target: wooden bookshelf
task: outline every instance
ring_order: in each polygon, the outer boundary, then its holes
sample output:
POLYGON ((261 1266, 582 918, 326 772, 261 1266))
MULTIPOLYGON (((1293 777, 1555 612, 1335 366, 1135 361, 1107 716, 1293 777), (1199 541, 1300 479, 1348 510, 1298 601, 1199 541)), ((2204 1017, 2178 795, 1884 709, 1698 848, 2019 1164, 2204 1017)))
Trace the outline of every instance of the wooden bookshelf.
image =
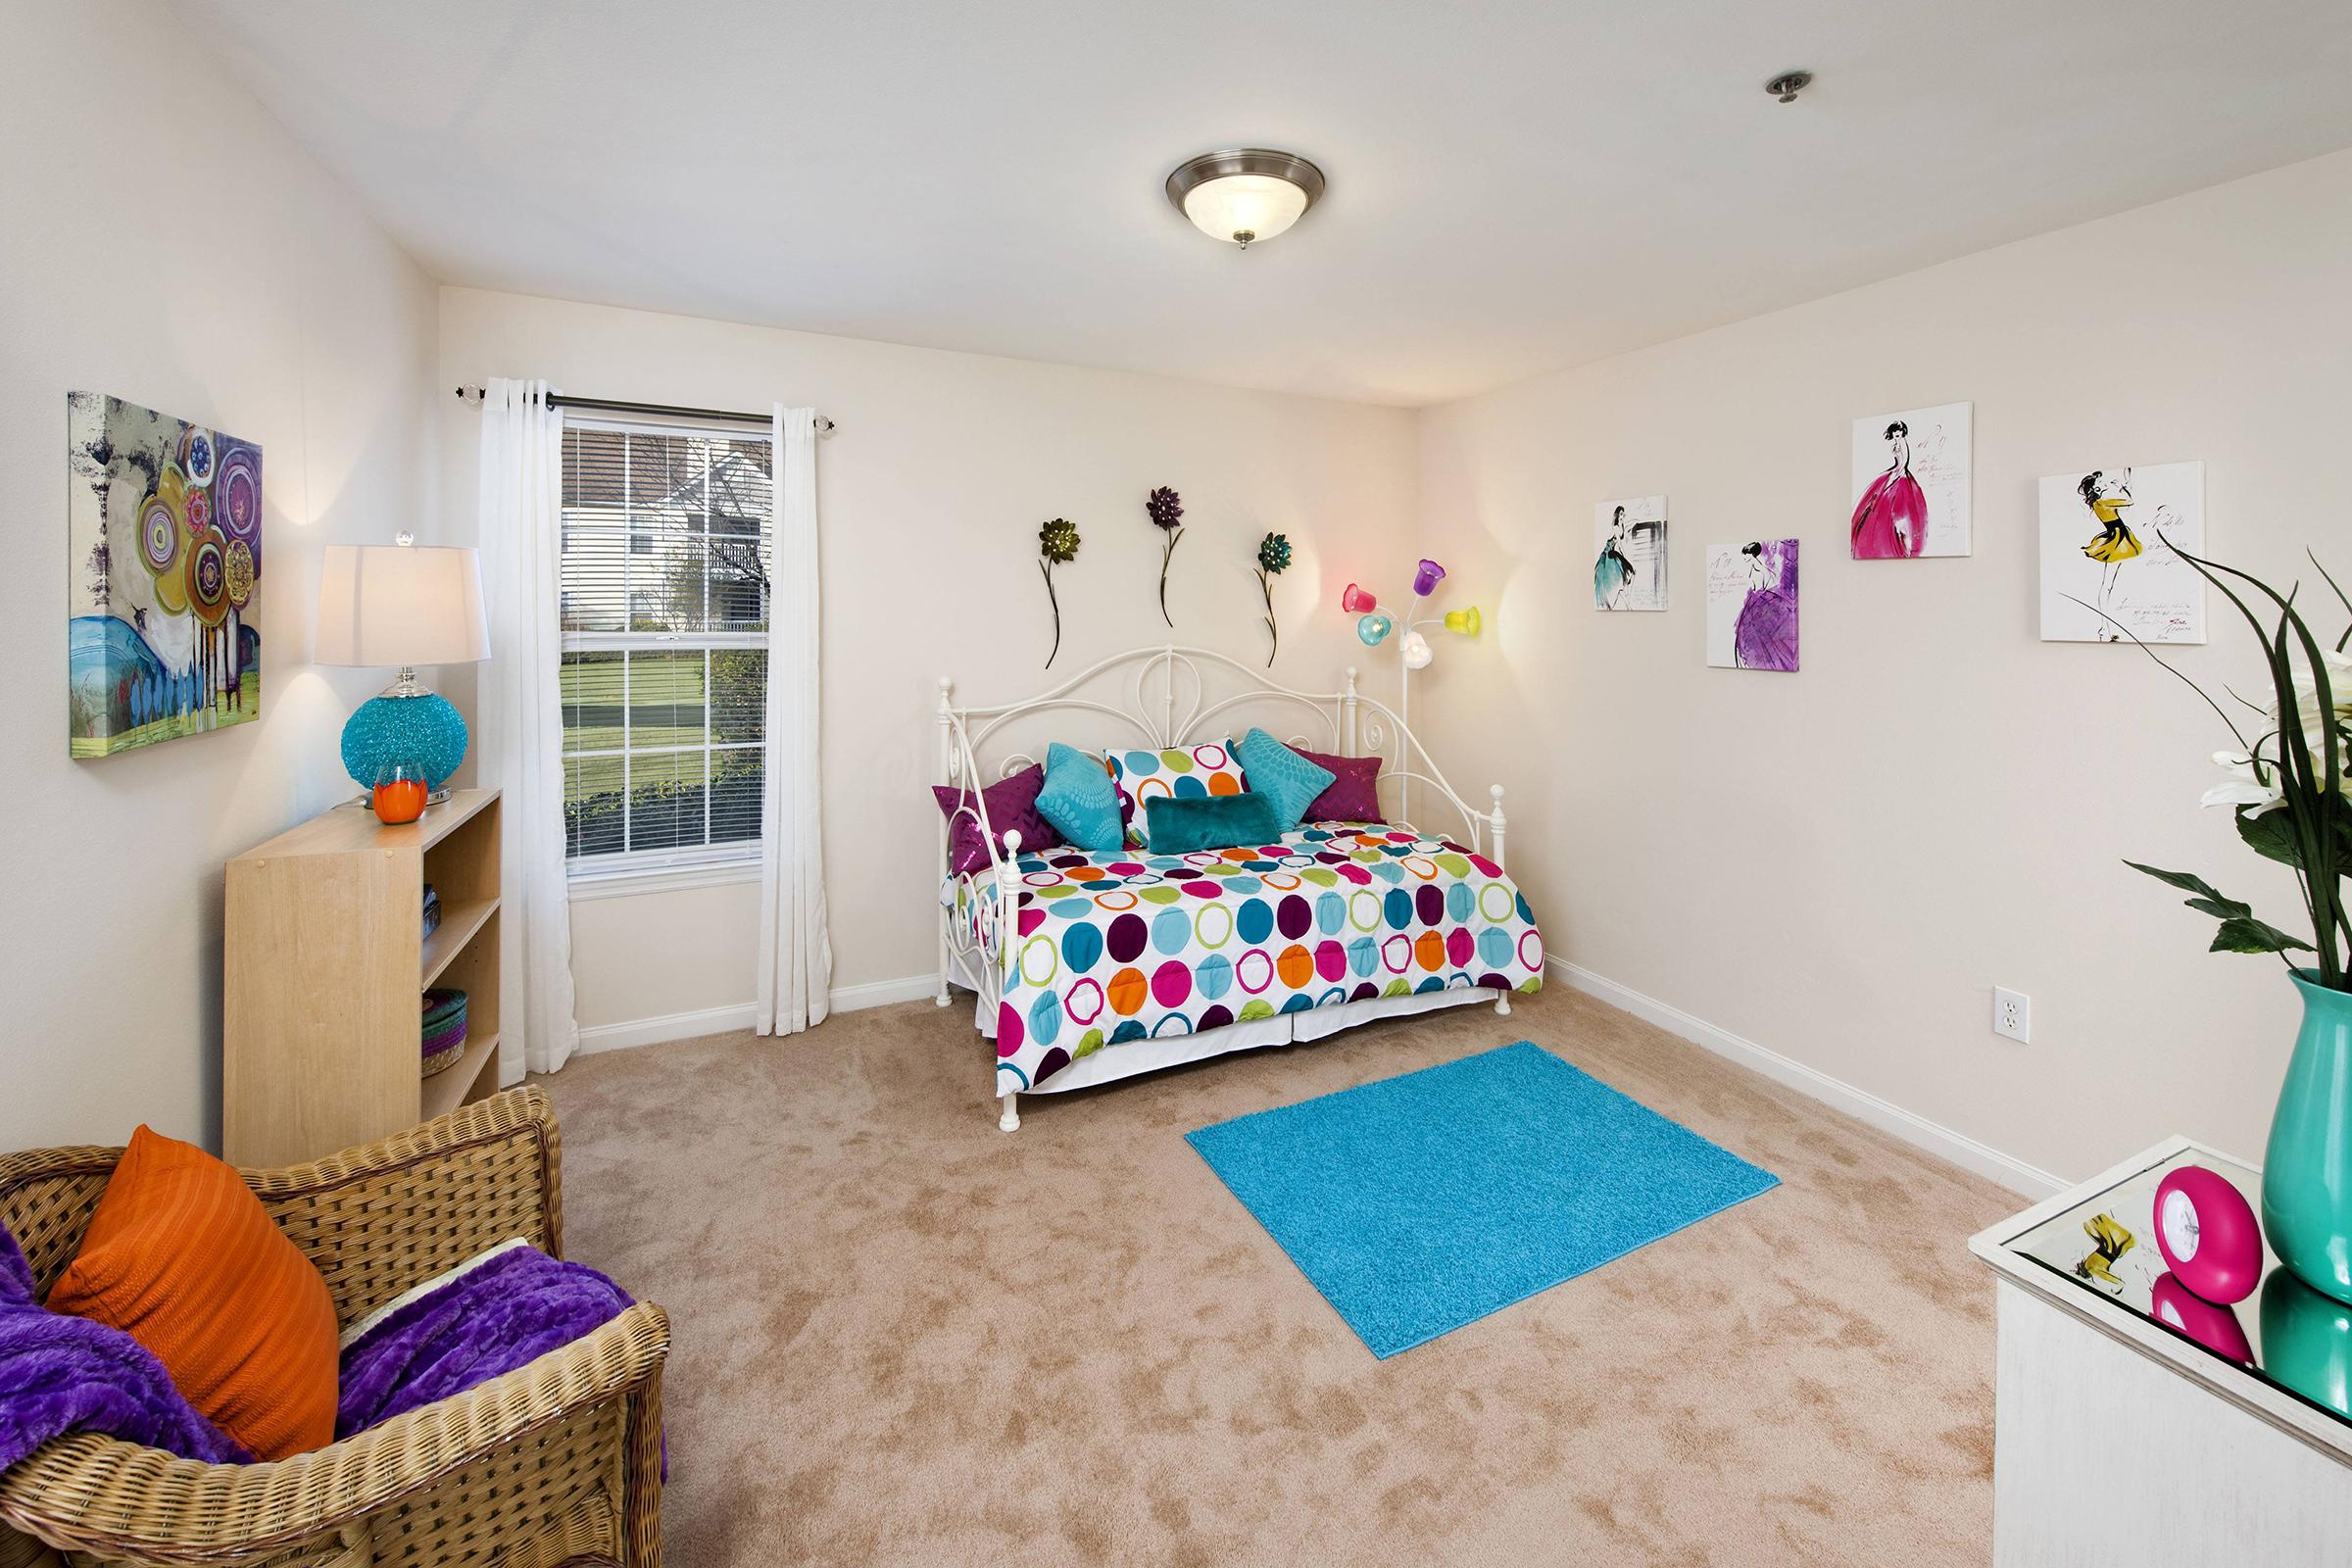
POLYGON ((364 805, 339 806, 229 861, 226 871, 224 938, 223 1152, 233 1164, 270 1166, 301 1162, 400 1131, 497 1091, 500 970, 499 801, 496 790, 460 790, 414 824, 385 826, 364 805), (420 1070, 420 998, 435 985, 461 989, 467 995, 467 1041, 461 1062, 426 1080, 420 1070), (441 899, 442 922, 429 938, 421 932, 422 891, 429 882, 441 899))

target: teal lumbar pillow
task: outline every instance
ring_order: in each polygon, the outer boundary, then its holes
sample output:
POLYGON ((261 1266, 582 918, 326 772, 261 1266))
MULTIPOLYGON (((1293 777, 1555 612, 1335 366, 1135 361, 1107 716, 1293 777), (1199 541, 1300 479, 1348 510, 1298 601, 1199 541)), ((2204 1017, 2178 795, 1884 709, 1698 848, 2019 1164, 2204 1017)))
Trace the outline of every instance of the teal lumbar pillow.
POLYGON ((1119 850, 1124 840, 1122 815, 1116 787, 1102 758, 1055 742, 1048 750, 1045 781, 1036 799, 1037 812, 1072 845, 1087 852, 1119 850))
POLYGON ((1278 822, 1277 835, 1297 830, 1312 803, 1337 780, 1334 773, 1303 757, 1260 728, 1253 728, 1236 745, 1250 791, 1271 796, 1278 822))
POLYGON ((1281 836, 1273 798, 1250 789, 1235 795, 1192 797, 1151 796, 1145 802, 1149 841, 1153 855, 1180 855, 1247 846, 1269 846, 1281 836))

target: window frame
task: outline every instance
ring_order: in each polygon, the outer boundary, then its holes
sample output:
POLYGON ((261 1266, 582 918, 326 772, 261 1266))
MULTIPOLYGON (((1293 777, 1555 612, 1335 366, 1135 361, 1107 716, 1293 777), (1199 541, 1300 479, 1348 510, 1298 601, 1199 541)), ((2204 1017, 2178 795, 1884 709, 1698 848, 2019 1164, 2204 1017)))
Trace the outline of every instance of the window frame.
MULTIPOLYGON (((764 824, 749 838, 665 849, 623 850, 565 858, 566 882, 573 899, 746 882, 759 876, 765 843, 764 824)), ((622 653, 622 746, 575 752, 560 743, 559 767, 580 759, 621 758, 623 770, 623 843, 627 838, 627 779, 632 757, 700 755, 707 760, 727 751, 766 751, 764 725, 759 742, 713 742, 707 706, 704 742, 697 747, 628 747, 628 654, 700 652, 706 656, 729 650, 770 651, 773 616, 771 601, 768 629, 681 631, 559 631, 559 673, 570 655, 588 653, 622 653)), ((653 416, 621 416, 565 411, 562 428, 644 435, 695 437, 731 442, 757 441, 769 447, 769 484, 775 484, 775 447, 766 427, 653 416)), ((774 542, 772 517, 762 520, 757 533, 772 569, 774 542)), ((625 549, 634 556, 640 532, 624 505, 625 549)), ((568 533, 567 504, 559 501, 559 530, 568 533)), ((570 480, 566 462, 559 462, 559 493, 570 480)), ((565 586, 560 560, 556 588, 561 599, 565 586)), ((708 775, 706 771, 706 835, 709 829, 708 775)))

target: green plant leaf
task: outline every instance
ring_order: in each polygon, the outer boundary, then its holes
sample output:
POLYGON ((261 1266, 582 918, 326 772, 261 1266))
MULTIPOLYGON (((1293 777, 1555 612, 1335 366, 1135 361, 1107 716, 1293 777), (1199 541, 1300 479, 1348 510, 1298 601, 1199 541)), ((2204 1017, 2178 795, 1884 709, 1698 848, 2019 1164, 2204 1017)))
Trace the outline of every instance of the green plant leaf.
POLYGON ((2302 856, 2291 813, 2280 808, 2258 813, 2246 807, 2235 813, 2237 830, 2242 840, 2259 855, 2266 858, 2299 868, 2302 868, 2302 856))
POLYGON ((2249 905, 2230 900, 2197 898, 2185 901, 2187 906, 2196 911, 2224 920, 2251 917, 2251 908, 2249 905))
POLYGON ((2291 950, 2308 952, 2315 951, 2311 945, 2251 916, 2223 919, 2209 951, 2256 954, 2282 954, 2291 950))
POLYGON ((2195 894, 2206 899, 2227 902, 2226 897, 2202 878, 2191 873, 2167 871, 2137 862, 2126 860, 2127 865, 2178 889, 2195 894))

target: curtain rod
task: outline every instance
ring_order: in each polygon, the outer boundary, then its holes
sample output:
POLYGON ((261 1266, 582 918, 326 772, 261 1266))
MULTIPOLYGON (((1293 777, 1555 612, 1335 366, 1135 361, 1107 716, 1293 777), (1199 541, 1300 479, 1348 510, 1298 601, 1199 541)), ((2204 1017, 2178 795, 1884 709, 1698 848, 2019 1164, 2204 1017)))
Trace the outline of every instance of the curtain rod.
MULTIPOLYGON (((730 411, 570 396, 551 391, 547 397, 548 407, 560 409, 567 407, 595 411, 699 418, 768 426, 772 423, 771 416, 730 411)), ((483 388, 462 385, 455 389, 457 396, 463 400, 479 402, 484 395, 483 388)), ((837 428, 836 421, 819 414, 814 420, 817 434, 827 434, 837 428)))

